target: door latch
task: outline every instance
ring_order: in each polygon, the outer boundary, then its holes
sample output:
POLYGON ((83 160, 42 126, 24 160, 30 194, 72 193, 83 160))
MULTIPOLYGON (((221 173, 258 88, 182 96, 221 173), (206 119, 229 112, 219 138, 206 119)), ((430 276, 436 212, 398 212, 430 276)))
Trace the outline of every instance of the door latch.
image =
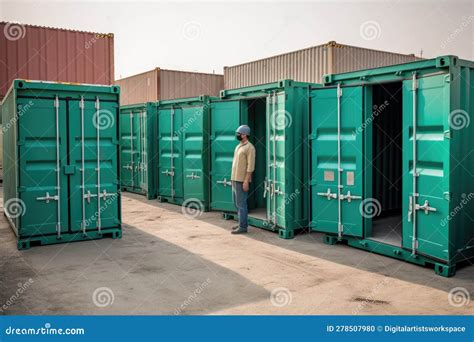
POLYGON ((58 195, 52 196, 50 196, 49 192, 46 192, 46 196, 42 197, 37 197, 36 200, 42 201, 46 201, 44 202, 48 203, 52 200, 57 201, 59 200, 59 196, 58 195))
POLYGON ((198 179, 201 177, 197 175, 193 172, 189 175, 186 175, 186 178, 197 179, 198 179))
POLYGON ((341 195, 341 200, 347 199, 348 203, 349 203, 353 200, 363 199, 361 198, 363 197, 355 195, 351 195, 351 192, 349 191, 348 190, 347 195, 341 195))
POLYGON ((275 195, 282 195, 285 193, 279 189, 281 188, 279 186, 277 189, 276 187, 274 191, 275 195))
POLYGON ((229 186, 233 185, 232 184, 231 181, 227 181, 227 179, 225 178, 221 181, 216 181, 216 183, 221 184, 225 185, 224 186, 224 187, 229 186))
POLYGON ((431 210, 431 212, 436 212, 437 210, 436 208, 432 207, 429 206, 429 201, 427 200, 426 199, 423 205, 416 204, 415 209, 418 210, 422 210, 424 211, 427 216, 431 210))
POLYGON ((267 194, 270 190, 270 187, 269 186, 267 177, 265 177, 264 182, 264 187, 263 198, 266 198, 267 194))
POLYGON ((169 171, 168 169, 164 171, 162 171, 162 174, 164 174, 168 176, 174 176, 174 172, 173 171, 169 171))
POLYGON ((335 199, 337 198, 337 194, 335 193, 331 193, 331 191, 329 187, 326 193, 317 193, 318 196, 322 196, 327 197, 328 200, 335 199))

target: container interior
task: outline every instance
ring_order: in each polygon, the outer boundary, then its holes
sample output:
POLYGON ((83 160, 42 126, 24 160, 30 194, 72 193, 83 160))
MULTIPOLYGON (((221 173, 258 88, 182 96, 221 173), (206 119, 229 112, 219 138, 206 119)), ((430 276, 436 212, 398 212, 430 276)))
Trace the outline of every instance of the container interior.
POLYGON ((264 193, 264 183, 266 175, 267 165, 267 156, 266 115, 266 98, 259 98, 245 101, 243 105, 246 107, 248 115, 248 124, 251 129, 250 141, 255 146, 256 152, 255 170, 253 175, 249 193, 248 203, 249 207, 249 216, 264 220, 267 218, 266 209, 266 198, 263 197, 264 193))
POLYGON ((396 82, 385 84, 379 84, 372 87, 372 153, 372 197, 380 203, 380 214, 372 218, 371 238, 375 240, 396 246, 402 246, 402 131, 403 111, 402 82, 396 82))

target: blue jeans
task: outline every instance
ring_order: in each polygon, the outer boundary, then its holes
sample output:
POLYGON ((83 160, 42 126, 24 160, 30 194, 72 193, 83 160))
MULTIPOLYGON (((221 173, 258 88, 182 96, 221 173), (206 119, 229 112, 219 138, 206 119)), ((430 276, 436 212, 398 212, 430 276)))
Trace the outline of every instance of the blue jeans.
POLYGON ((248 192, 243 191, 243 182, 232 181, 232 194, 233 202, 237 209, 239 221, 239 229, 247 232, 248 226, 248 208, 247 204, 248 192))

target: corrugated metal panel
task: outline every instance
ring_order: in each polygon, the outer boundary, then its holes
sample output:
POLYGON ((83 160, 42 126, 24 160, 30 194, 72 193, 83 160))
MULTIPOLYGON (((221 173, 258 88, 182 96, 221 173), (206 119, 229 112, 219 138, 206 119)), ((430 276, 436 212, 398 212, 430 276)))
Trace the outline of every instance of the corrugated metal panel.
POLYGON ((113 34, 103 34, 20 24, 14 23, 0 22, 0 86, 0 95, 4 96, 15 78, 52 81, 110 85, 114 79, 114 43, 113 34))
POLYGON ((329 72, 330 68, 328 55, 329 51, 326 45, 321 45, 301 50, 292 52, 255 61, 239 65, 224 68, 224 75, 225 89, 231 89, 275 82, 284 79, 292 79, 297 81, 319 83, 321 75, 329 72))
POLYGON ((159 99, 158 92, 158 68, 152 70, 116 81, 114 82, 121 87, 120 104, 125 105, 150 102, 154 102, 159 99))
POLYGON ((225 89, 231 89, 275 82, 284 79, 292 79, 296 81, 315 83, 322 83, 321 77, 325 74, 355 70, 414 61, 419 59, 412 55, 405 55, 344 45, 333 42, 276 56, 266 58, 234 66, 224 68, 224 77, 225 89))
POLYGON ((187 72, 161 69, 159 72, 160 92, 160 100, 174 99, 199 96, 201 95, 218 96, 220 91, 224 86, 224 82, 223 75, 187 72))
POLYGON ((416 61, 422 59, 411 55, 407 55, 363 48, 337 44, 333 48, 333 68, 331 73, 341 73, 372 68, 405 63, 416 61))

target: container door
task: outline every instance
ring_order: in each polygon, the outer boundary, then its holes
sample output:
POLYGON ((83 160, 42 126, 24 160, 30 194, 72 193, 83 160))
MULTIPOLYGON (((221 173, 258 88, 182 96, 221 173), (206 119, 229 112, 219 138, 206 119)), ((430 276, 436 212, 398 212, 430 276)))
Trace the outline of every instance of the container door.
POLYGON ((207 182, 206 175, 204 171, 207 167, 204 163, 203 158, 203 154, 208 152, 203 150, 203 136, 205 128, 203 126, 204 109, 201 105, 195 107, 187 107, 183 108, 183 121, 185 129, 182 130, 183 140, 183 145, 184 193, 185 199, 196 201, 203 204, 205 197, 205 182, 207 182))
POLYGON ((285 228, 285 211, 286 209, 285 200, 285 131, 287 128, 287 120, 289 120, 285 107, 286 101, 286 95, 283 93, 274 93, 267 98, 267 152, 265 157, 267 158, 267 177, 265 187, 266 188, 265 195, 267 198, 267 215, 269 223, 274 227, 280 227, 285 228))
POLYGON ((122 112, 120 126, 121 142, 120 146, 121 152, 121 182, 123 186, 130 187, 134 188, 134 184, 133 180, 134 176, 133 167, 133 145, 134 140, 133 133, 133 123, 132 112, 122 112))
POLYGON ((313 89, 311 100, 311 112, 312 132, 311 139, 312 159, 311 172, 312 208, 312 220, 311 225, 313 230, 336 234, 340 237, 347 235, 361 237, 363 233, 363 217, 360 209, 362 204, 363 194, 363 135, 357 129, 362 126, 363 110, 363 87, 357 87, 313 89))
POLYGON ((131 117, 132 122, 131 123, 132 131, 131 129, 132 135, 131 134, 132 148, 133 146, 131 157, 132 155, 132 183, 134 188, 140 189, 141 181, 140 173, 141 151, 142 142, 140 134, 141 127, 140 126, 140 111, 133 111, 133 115, 131 117))
POLYGON ((140 157, 138 163, 138 171, 139 185, 140 189, 144 191, 148 191, 148 174, 147 165, 148 157, 147 148, 148 144, 147 133, 147 114, 146 109, 138 113, 139 121, 139 143, 140 141, 139 148, 140 148, 139 155, 140 157))
POLYGON ((65 171, 70 176, 70 193, 71 231, 77 231, 98 230, 116 227, 120 224, 119 217, 120 203, 118 191, 118 162, 117 155, 118 135, 116 123, 118 118, 118 104, 110 102, 102 101, 98 98, 94 100, 69 101, 69 151, 70 159, 65 171))
POLYGON ((403 128, 403 212, 405 213, 403 221, 403 247, 411 249, 413 254, 420 253, 444 260, 449 260, 449 224, 443 225, 443 218, 449 217, 449 179, 450 135, 449 121, 450 105, 450 83, 447 75, 437 75, 423 78, 404 81, 403 90, 403 128))
POLYGON ((26 236, 60 234, 68 230, 68 184, 66 175, 68 162, 67 157, 67 101, 57 99, 19 98, 17 102, 18 110, 22 114, 19 120, 18 138, 19 168, 19 195, 25 206, 27 214, 20 217, 21 235, 26 236), (29 108, 23 111, 22 108, 29 108))
POLYGON ((225 101, 213 102, 211 105, 211 174, 211 208, 215 210, 230 211, 235 211, 236 209, 232 201, 231 176, 232 163, 235 148, 238 143, 235 136, 235 130, 240 124, 240 101, 225 101))
POLYGON ((158 139, 159 153, 159 165, 158 169, 159 175, 159 196, 173 198, 182 198, 183 194, 182 161, 182 128, 182 110, 179 108, 161 109, 159 112, 159 135, 158 139))

